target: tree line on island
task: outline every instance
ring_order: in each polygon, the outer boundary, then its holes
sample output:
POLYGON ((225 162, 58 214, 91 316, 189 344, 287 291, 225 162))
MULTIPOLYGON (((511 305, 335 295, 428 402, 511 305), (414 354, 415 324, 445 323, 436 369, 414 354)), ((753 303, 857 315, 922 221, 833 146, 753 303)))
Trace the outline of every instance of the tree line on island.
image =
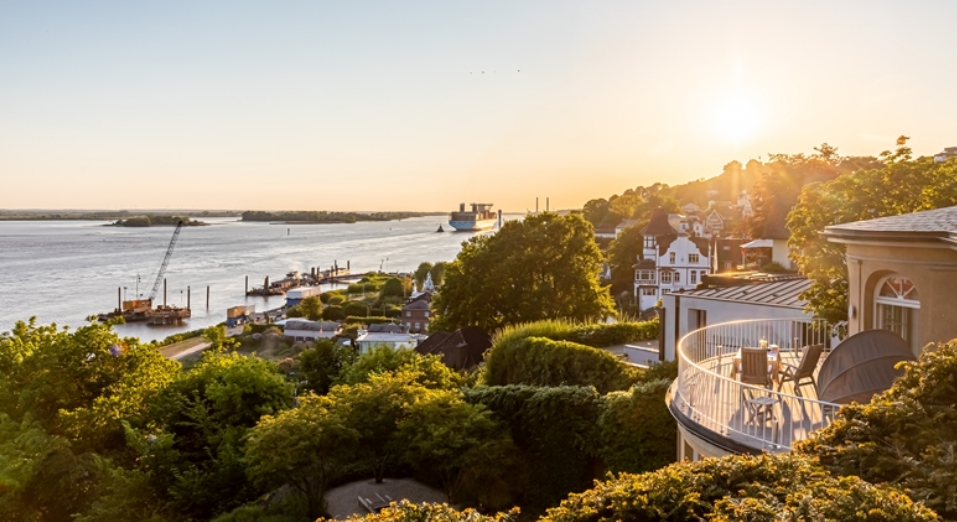
POLYGON ((246 211, 242 213, 242 221, 261 222, 307 223, 353 223, 367 221, 388 221, 434 215, 443 215, 447 213, 427 212, 348 212, 326 211, 246 211))

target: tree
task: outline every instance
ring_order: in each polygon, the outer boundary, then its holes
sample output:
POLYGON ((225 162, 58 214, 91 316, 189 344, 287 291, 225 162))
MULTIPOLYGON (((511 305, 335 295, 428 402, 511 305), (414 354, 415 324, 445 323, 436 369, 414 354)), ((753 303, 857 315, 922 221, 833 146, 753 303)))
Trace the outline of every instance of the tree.
POLYGON ((360 435, 343 417, 332 398, 308 395, 302 398, 298 408, 277 414, 264 416, 250 432, 245 453, 250 465, 248 472, 252 480, 264 488, 277 488, 287 483, 306 499, 308 515, 312 520, 324 515, 324 491, 330 480, 337 477, 345 466, 351 463, 354 458, 360 435))
POLYGON ((635 277, 635 270, 634 265, 643 258, 644 239, 640 231, 644 228, 646 223, 640 223, 625 229, 610 245, 608 253, 612 276, 612 284, 611 289, 613 296, 626 291, 633 296, 635 277))
POLYGON ((886 483, 906 489, 911 498, 922 502, 948 520, 957 519, 957 462, 954 457, 957 446, 957 406, 954 399, 957 395, 957 339, 922 350, 919 362, 904 364, 904 374, 886 391, 872 398, 869 404, 851 404, 838 410, 834 422, 811 439, 801 443, 797 451, 818 459, 822 465, 836 474, 856 476, 873 483, 886 483))
POLYGON ((422 262, 417 268, 414 274, 414 278, 416 287, 421 292, 426 279, 433 267, 432 263, 426 262, 422 262))
POLYGON ((957 205, 957 162, 936 163, 929 156, 912 160, 910 148, 901 145, 894 153, 886 152, 881 156, 885 164, 880 168, 855 171, 841 175, 831 181, 809 184, 803 189, 797 204, 788 216, 788 228, 792 232, 788 244, 800 272, 811 280, 811 286, 802 296, 816 315, 832 321, 846 320, 848 283, 844 246, 830 242, 823 235, 825 226, 957 205))
POLYGON ((448 263, 441 261, 434 264, 430 272, 434 286, 437 288, 441 286, 445 278, 445 275, 448 263))
POLYGON ((602 287, 598 280, 602 257, 594 239, 592 226, 578 213, 565 216, 545 213, 519 221, 508 221, 496 235, 474 237, 465 243, 456 260, 449 264, 446 279, 433 304, 435 319, 431 326, 436 330, 454 330, 471 324, 489 331, 511 324, 560 317, 580 320, 601 318, 612 312, 613 306, 607 287, 602 287))
POLYGON ((404 418, 398 422, 396 436, 404 450, 403 460, 421 472, 437 475, 444 488, 449 504, 453 503, 467 475, 480 477, 497 474, 502 468, 507 455, 511 448, 511 440, 501 429, 488 410, 482 406, 466 403, 457 392, 446 391, 432 394, 425 399, 413 404, 406 410, 404 418))
POLYGON ((408 372, 409 375, 413 375, 416 382, 429 388, 438 389, 456 389, 464 385, 465 378, 441 362, 440 357, 432 355, 423 356, 410 349, 395 349, 383 346, 374 348, 370 351, 362 354, 352 363, 341 372, 339 381, 346 384, 358 384, 370 381, 373 376, 386 373, 408 372))
POLYGON ((320 339, 311 347, 301 352, 298 356, 301 370, 305 379, 305 388, 310 390, 320 395, 325 395, 336 381, 337 382, 342 372, 356 361, 357 357, 356 349, 349 345, 342 345, 327 339, 320 339))
POLYGON ((405 417, 407 408, 428 396, 430 390, 415 381, 416 375, 408 373, 387 373, 371 376, 368 382, 354 385, 333 387, 328 396, 333 402, 333 410, 344 419, 346 425, 356 430, 358 434, 357 444, 359 449, 356 460, 373 474, 376 482, 381 484, 386 473, 402 454, 403 449, 396 437, 399 422, 405 417))
POLYGON ((599 198, 590 200, 584 204, 582 211, 585 218, 588 221, 596 228, 604 222, 609 211, 609 204, 607 200, 603 198, 599 198))
POLYGON ((311 296, 304 299, 299 303, 298 307, 305 318, 314 321, 321 320, 323 308, 321 300, 318 296, 311 296))

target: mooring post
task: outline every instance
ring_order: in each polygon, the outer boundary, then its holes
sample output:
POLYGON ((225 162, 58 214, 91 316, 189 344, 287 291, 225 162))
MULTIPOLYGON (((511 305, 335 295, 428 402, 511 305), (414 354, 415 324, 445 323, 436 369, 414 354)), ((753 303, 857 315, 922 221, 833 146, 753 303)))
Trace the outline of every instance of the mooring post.
POLYGON ((248 275, 246 275, 245 278, 245 295, 248 295, 248 275))
POLYGON ((207 288, 206 297, 206 306, 207 310, 209 309, 210 293, 210 287, 208 284, 207 288))
POLYGON ((349 260, 347 260, 347 272, 350 272, 351 270, 351 261, 349 260))
POLYGON ((164 276, 163 287, 163 307, 167 306, 167 280, 164 276))
POLYGON ((189 285, 187 288, 187 310, 191 310, 191 289, 189 285))
POLYGON ((121 287, 118 287, 118 305, 117 310, 123 311, 122 310, 122 300, 121 287))

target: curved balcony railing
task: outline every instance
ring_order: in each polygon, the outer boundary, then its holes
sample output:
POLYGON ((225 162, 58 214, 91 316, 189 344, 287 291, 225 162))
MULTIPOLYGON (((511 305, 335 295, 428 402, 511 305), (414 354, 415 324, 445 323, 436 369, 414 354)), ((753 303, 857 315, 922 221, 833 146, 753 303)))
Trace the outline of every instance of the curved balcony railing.
POLYGON ((812 432, 829 425, 840 405, 818 400, 816 384, 808 384, 795 388, 793 383, 786 383, 781 390, 776 382, 771 388, 741 383, 734 375, 739 367, 738 353, 741 348, 766 346, 779 351, 778 360, 782 371, 785 364, 799 366, 805 347, 822 344, 826 347, 821 362, 840 341, 840 330, 823 321, 767 320, 748 320, 714 325, 695 330, 680 339, 677 349, 679 371, 671 405, 694 424, 722 437, 754 449, 771 452, 789 451, 796 442, 809 437, 812 432))

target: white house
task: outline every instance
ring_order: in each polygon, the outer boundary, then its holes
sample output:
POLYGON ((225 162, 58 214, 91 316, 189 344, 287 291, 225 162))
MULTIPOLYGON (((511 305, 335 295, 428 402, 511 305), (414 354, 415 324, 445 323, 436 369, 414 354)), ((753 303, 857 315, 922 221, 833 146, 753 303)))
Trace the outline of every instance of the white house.
MULTIPOLYGON (((677 232, 669 222, 669 217, 660 207, 653 211, 649 224, 641 231, 644 239, 643 259, 634 265, 635 273, 634 294, 642 310, 651 309, 666 292, 695 289, 704 276, 710 273, 710 239, 703 237, 692 237, 685 231, 677 232)), ((691 222, 685 221, 690 227, 686 230, 695 231, 694 224, 701 224, 700 221, 691 222)))
POLYGON ((747 283, 674 293, 666 293, 663 298, 663 308, 659 313, 663 335, 660 347, 664 360, 674 360, 677 342, 687 333, 709 325, 741 320, 770 319, 792 319, 800 321, 809 321, 813 318, 803 310, 807 303, 798 296, 810 287, 811 282, 803 277, 791 276, 765 282, 747 283))
POLYGON ((405 325, 389 324, 374 324, 369 326, 367 330, 359 330, 356 341, 360 353, 366 353, 377 347, 387 347, 393 349, 399 349, 403 348, 414 349, 418 343, 419 339, 428 337, 409 333, 409 329, 405 325))
POLYGON ((295 318, 286 320, 284 326, 284 336, 295 342, 310 342, 319 339, 330 339, 342 332, 339 323, 331 322, 313 321, 295 318))

